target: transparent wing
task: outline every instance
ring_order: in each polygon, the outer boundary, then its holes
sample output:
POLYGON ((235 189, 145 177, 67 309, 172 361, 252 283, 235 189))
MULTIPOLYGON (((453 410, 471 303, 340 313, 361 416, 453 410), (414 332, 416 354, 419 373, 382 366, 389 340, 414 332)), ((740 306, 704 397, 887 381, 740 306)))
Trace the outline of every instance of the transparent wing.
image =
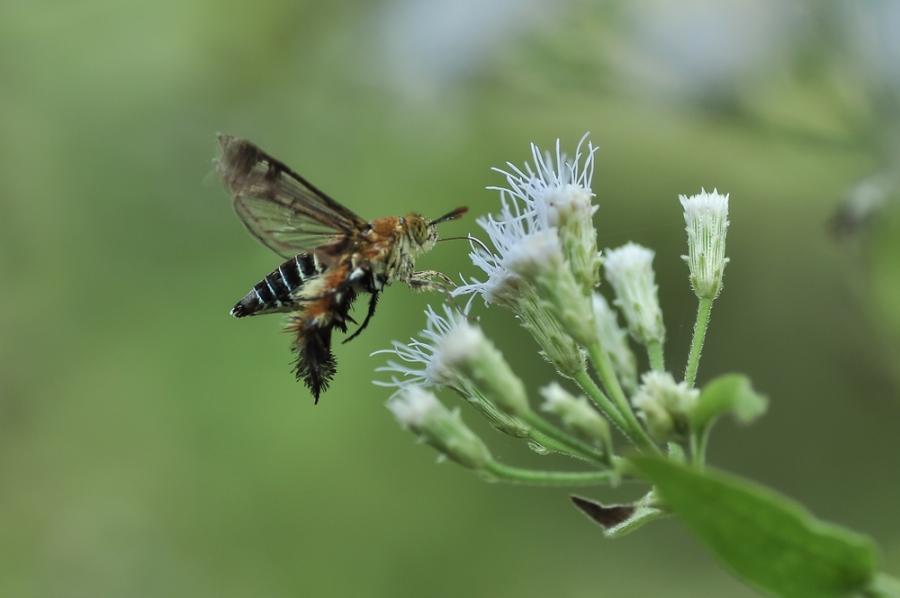
POLYGON ((350 210, 329 197, 287 166, 247 141, 226 135, 218 135, 221 155, 217 162, 217 169, 227 187, 232 194, 235 211, 251 234, 266 246, 286 258, 322 244, 336 237, 350 235, 365 228, 368 223, 350 210))

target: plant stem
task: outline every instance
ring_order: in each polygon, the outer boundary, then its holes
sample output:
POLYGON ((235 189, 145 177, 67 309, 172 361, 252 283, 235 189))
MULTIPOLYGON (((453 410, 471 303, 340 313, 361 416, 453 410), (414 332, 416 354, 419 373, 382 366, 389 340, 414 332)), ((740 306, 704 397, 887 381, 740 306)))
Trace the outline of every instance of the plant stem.
POLYGON ((492 478, 502 481, 523 484, 543 486, 579 486, 608 484, 616 481, 618 477, 617 472, 611 471, 580 472, 548 471, 534 470, 510 466, 491 460, 486 464, 486 470, 492 478))
POLYGON ((659 450, 637 419, 619 382, 607 352, 597 342, 593 342, 587 347, 596 372, 607 392, 611 395, 614 404, 625 425, 627 435, 638 448, 659 450))
POLYGON ((705 463, 705 458, 711 425, 707 424, 703 428, 691 430, 689 439, 690 443, 690 449, 692 462, 699 467, 703 467, 705 463))
POLYGON ((662 343, 659 341, 650 341, 647 345, 647 351, 650 364, 652 370, 659 372, 665 371, 664 355, 662 343))
POLYGON ((586 370, 581 370, 574 378, 579 387, 591 398, 603 414, 634 444, 636 440, 630 436, 627 424, 617 408, 603 391, 597 385, 586 370))
POLYGON ((593 463, 607 466, 609 458, 593 446, 573 437, 542 418, 533 411, 529 410, 528 412, 519 416, 522 420, 539 433, 549 438, 568 453, 576 454, 593 463))
POLYGON ((542 432, 532 427, 527 438, 533 442, 545 448, 550 452, 585 461, 594 464, 597 462, 597 456, 593 454, 588 456, 582 454, 561 443, 549 435, 542 432))
POLYGON ((709 324, 713 300, 712 298, 700 298, 698 304, 698 309, 694 327, 690 351, 685 371, 684 380, 691 388, 695 383, 706 332, 709 324))

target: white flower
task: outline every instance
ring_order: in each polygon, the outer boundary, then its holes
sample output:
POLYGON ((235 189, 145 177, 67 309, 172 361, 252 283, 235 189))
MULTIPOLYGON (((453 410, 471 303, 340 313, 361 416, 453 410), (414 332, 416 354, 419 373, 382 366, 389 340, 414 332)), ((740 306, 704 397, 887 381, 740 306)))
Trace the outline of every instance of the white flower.
POLYGON ((665 335, 662 314, 658 299, 652 262, 654 255, 654 251, 633 243, 629 243, 614 250, 607 250, 604 266, 607 278, 613 287, 617 298, 614 303, 621 308, 632 334, 636 340, 645 344, 652 342, 663 342, 665 335))
MULTIPOLYGON (((452 295, 479 294, 486 304, 496 303, 513 311, 532 334, 542 350, 544 356, 564 374, 571 375, 583 368, 584 358, 576 343, 549 312, 538 286, 549 277, 571 276, 566 267, 554 228, 544 227, 533 212, 523 212, 519 203, 509 201, 503 196, 500 217, 487 216, 479 220, 495 250, 474 244, 470 256, 474 264, 488 275, 484 282, 473 280, 458 287, 452 295)), ((570 284, 562 287, 572 288, 570 284)))
POLYGON ((688 418, 698 402, 699 391, 691 388, 684 382, 677 383, 668 372, 651 371, 644 374, 640 388, 632 399, 632 403, 646 422, 652 434, 659 439, 665 439, 674 434, 683 435, 687 432, 688 418))
POLYGON ((728 195, 721 195, 715 190, 710 193, 703 191, 699 194, 688 197, 683 195, 679 196, 684 212, 688 242, 688 256, 681 256, 688 263, 692 288, 697 296, 701 298, 715 299, 721 291, 724 269, 729 260, 725 256, 727 228, 729 224, 728 217, 728 195))
POLYGON ((617 314, 602 295, 594 292, 592 303, 597 336, 601 346, 610 356, 613 366, 623 385, 629 392, 633 392, 637 385, 637 365, 635 357, 628 344, 627 333, 619 326, 617 314))
POLYGON ((544 398, 544 402, 541 407, 543 411, 551 413, 559 417, 563 424, 584 440, 596 443, 606 448, 610 448, 610 433, 608 423, 587 401, 584 397, 576 397, 554 382, 541 389, 541 394, 544 398))
POLYGON ((397 374, 389 382, 377 381, 375 384, 402 389, 410 385, 447 386, 457 389, 494 419, 498 419, 498 427, 513 434, 521 430, 506 418, 496 418, 496 409, 508 416, 515 416, 529 409, 524 386, 500 353, 478 326, 471 324, 463 314, 444 305, 444 316, 439 314, 430 307, 426 310, 427 324, 417 339, 412 339, 406 344, 394 341, 391 349, 377 351, 373 354, 388 353, 397 356, 401 361, 392 360, 375 371, 397 374))
POLYGON ((422 428, 429 419, 434 417, 445 409, 433 393, 428 392, 419 386, 411 385, 404 388, 402 392, 396 394, 388 400, 387 406, 402 427, 416 429, 422 428))
POLYGON ((573 161, 567 160, 560 150, 560 143, 557 139, 555 159, 531 143, 533 165, 526 163, 521 169, 507 162, 508 170, 494 169, 506 177, 507 187, 489 187, 500 192, 501 210, 498 217, 490 216, 480 218, 476 221, 486 233, 495 250, 474 245, 469 257, 488 277, 483 281, 473 280, 457 289, 456 294, 480 294, 486 303, 497 303, 509 306, 521 289, 520 280, 511 267, 510 259, 547 240, 539 234, 549 232, 559 237, 560 248, 574 276, 589 291, 596 283, 600 260, 592 218, 596 208, 591 201, 594 195, 590 188, 593 171, 593 158, 596 148, 588 141, 586 153, 582 150, 587 134, 579 141, 573 161))
POLYGON ((508 307, 513 307, 524 290, 526 284, 519 275, 513 272, 509 262, 520 255, 529 253, 528 248, 533 242, 534 237, 551 229, 532 211, 527 211, 517 202, 508 200, 505 193, 501 191, 501 211, 497 217, 490 215, 481 217, 476 221, 487 235, 490 243, 494 248, 493 252, 483 245, 473 243, 470 258, 475 266, 481 269, 488 276, 483 282, 475 279, 458 287, 453 292, 454 296, 473 294, 479 294, 486 304, 496 303, 508 307))
POLYGON ((457 386, 459 382, 456 367, 460 360, 473 353, 477 344, 486 341, 481 329, 469 323, 463 314, 444 305, 442 316, 429 306, 426 311, 426 327, 419 335, 418 339, 412 338, 405 344, 398 341, 392 341, 392 348, 373 352, 372 355, 387 353, 395 355, 402 361, 389 360, 385 366, 376 368, 375 372, 384 372, 399 374, 402 378, 392 377, 390 381, 375 381, 376 385, 401 388, 411 384, 430 386, 457 386))
POLYGON ((417 434, 420 438, 437 449, 441 454, 461 464, 474 469, 481 469, 491 458, 489 451, 483 443, 462 421, 458 411, 450 411, 430 392, 417 385, 409 385, 402 389, 388 400, 387 406, 401 425, 417 434))
POLYGON ((530 235, 524 238, 510 250, 504 263, 510 272, 527 280, 532 281, 548 272, 556 272, 560 269, 565 267, 564 258, 559 240, 553 229, 547 229, 530 235))

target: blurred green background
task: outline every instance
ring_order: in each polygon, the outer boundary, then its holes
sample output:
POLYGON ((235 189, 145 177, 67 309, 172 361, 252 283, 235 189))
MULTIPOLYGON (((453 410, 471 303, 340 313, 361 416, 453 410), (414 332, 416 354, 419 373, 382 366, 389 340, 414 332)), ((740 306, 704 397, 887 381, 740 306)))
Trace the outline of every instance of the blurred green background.
MULTIPOLYGON (((586 129, 600 148, 594 180, 601 247, 633 240, 653 247, 669 333, 668 361, 678 371, 685 357, 695 305, 680 256, 686 250, 677 195, 714 187, 732 194, 726 290, 716 307, 699 378, 742 370, 773 400, 769 414, 750 430, 722 424, 713 437, 711 462, 772 485, 803 502, 819 515, 875 536, 882 548, 884 569, 900 573, 900 399, 900 211, 895 196, 900 96, 900 9, 896 2, 585 2, 398 0, 390 2, 151 2, 8 0, 0 8, 0 501, 0 595, 14 597, 179 596, 751 596, 675 521, 660 522, 620 541, 608 541, 567 502, 567 492, 488 485, 454 465, 435 465, 433 452, 399 429, 383 406, 387 392, 370 384, 380 360, 368 354, 420 329, 430 297, 391 287, 367 334, 337 350, 340 373, 318 407, 289 371, 290 353, 277 316, 235 322, 227 309, 279 261, 244 232, 211 170, 215 131, 252 138, 367 218, 416 210, 432 216, 466 203, 475 215, 444 230, 446 235, 474 232, 474 217, 497 208, 490 166, 528 158, 528 142, 574 144, 586 129), (837 237, 830 231, 835 212, 848 224, 837 237)), ((481 309, 485 326, 532 388, 554 377, 508 313, 481 309)), ((471 273, 463 244, 445 244, 419 263, 446 271, 471 273)), ((503 459, 519 465, 566 466, 538 456, 479 427, 503 459)), ((634 489, 589 494, 607 500, 637 495, 634 489)))

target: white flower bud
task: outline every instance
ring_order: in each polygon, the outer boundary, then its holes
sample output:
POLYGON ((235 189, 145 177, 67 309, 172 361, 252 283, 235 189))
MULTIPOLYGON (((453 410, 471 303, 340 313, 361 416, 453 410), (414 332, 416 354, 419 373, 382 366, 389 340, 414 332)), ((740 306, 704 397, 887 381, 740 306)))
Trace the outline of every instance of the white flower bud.
POLYGON ((637 388, 637 364, 635 356, 628 344, 627 334, 619 325, 616 313, 600 293, 593 293, 592 303, 597 336, 602 348, 609 354, 615 370, 625 389, 630 393, 637 388))
POLYGON ((592 321, 593 316, 588 298, 571 271, 567 268, 561 244, 553 228, 530 235, 521 241, 508 256, 508 264, 509 270, 528 282, 552 313, 555 318, 571 336, 583 344, 587 344, 594 340, 594 330, 584 324, 592 321))
POLYGON ((417 434, 421 439, 435 448, 444 456, 460 464, 473 469, 481 469, 490 461, 491 456, 486 446, 462 421, 458 411, 452 412, 442 405, 432 393, 416 385, 411 385, 401 389, 388 401, 387 406, 401 425, 417 434))
POLYGON ((524 298, 518 302, 515 311, 522 325, 531 333, 541 350, 541 355, 552 364, 561 374, 572 377, 584 369, 585 357, 583 352, 571 336, 565 331, 557 320, 548 311, 537 297, 524 298))
POLYGON ((575 397, 555 382, 541 389, 541 394, 545 400, 541 407, 543 411, 551 413, 559 417, 563 424, 583 440, 597 444, 608 451, 611 442, 610 431, 608 423, 588 402, 584 397, 575 397))
POLYGON ((687 433, 690 414, 696 406, 700 391, 690 388, 685 382, 677 383, 668 372, 651 371, 644 374, 640 388, 631 400, 640 415, 646 422, 652 434, 659 440, 664 440, 674 435, 683 436, 687 433))
POLYGON ((472 351, 464 356, 456 363, 461 376, 472 384, 485 398, 493 403, 503 412, 511 416, 518 416, 529 411, 526 391, 523 383, 515 374, 498 349, 482 334, 480 342, 472 346, 472 351))
MULTIPOLYGON (((393 354, 409 365, 392 360, 375 371, 399 374, 403 377, 379 384, 401 388, 410 385, 449 386, 468 393, 470 399, 482 398, 492 405, 480 405, 490 418, 493 405, 507 416, 522 413, 528 409, 527 397, 524 386, 498 351, 478 326, 471 324, 464 315, 445 306, 443 317, 428 307, 426 328, 420 335, 420 339, 411 339, 408 345, 394 341, 391 349, 376 352, 393 354)), ((519 436, 514 421, 502 418, 493 422, 501 429, 519 436)))
POLYGON ((722 290, 724 269, 729 260, 725 257, 727 228, 729 224, 728 217, 728 195, 721 195, 715 190, 710 193, 704 192, 688 197, 683 195, 679 196, 684 212, 688 242, 688 256, 682 256, 689 266, 691 286, 698 298, 715 299, 722 290))
POLYGON ((615 304, 621 308, 633 337, 641 343, 664 342, 665 330, 661 309, 659 303, 652 262, 654 255, 653 251, 634 243, 628 243, 616 249, 607 250, 604 266, 606 275, 616 294, 615 304))

